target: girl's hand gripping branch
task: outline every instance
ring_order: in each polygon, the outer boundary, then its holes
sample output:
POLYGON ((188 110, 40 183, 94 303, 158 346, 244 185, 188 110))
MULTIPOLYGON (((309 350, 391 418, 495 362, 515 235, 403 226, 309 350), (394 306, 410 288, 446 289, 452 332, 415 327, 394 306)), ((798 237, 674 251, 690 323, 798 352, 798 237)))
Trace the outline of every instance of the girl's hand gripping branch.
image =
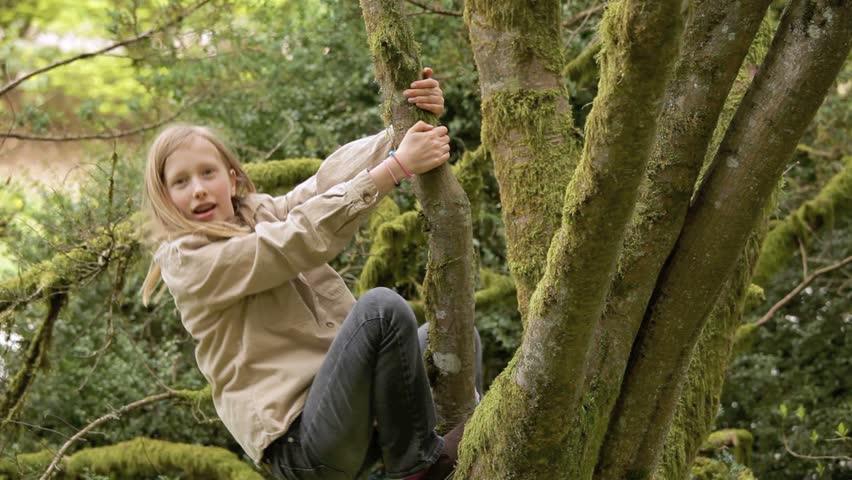
POLYGON ((418 107, 433 113, 436 117, 440 117, 444 111, 444 98, 439 82, 431 77, 433 73, 432 68, 426 67, 422 70, 424 79, 413 82, 409 89, 403 91, 403 95, 407 98, 409 103, 415 104, 418 107))
POLYGON ((445 126, 434 127, 420 120, 407 131, 397 151, 387 158, 379 165, 372 169, 370 173, 378 188, 383 193, 389 191, 403 179, 411 175, 425 173, 445 163, 450 158, 450 149, 448 131, 445 126))

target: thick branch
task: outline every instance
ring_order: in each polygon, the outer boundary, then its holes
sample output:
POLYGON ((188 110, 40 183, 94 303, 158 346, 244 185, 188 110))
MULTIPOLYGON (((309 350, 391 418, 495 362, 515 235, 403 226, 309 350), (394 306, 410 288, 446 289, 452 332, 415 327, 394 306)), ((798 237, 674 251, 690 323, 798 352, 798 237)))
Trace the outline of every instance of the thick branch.
POLYGON ((50 64, 46 66, 23 75, 11 82, 0 88, 0 96, 2 96, 25 81, 35 76, 82 59, 90 58, 108 52, 117 48, 132 44, 148 38, 154 34, 162 31, 182 21, 195 11, 211 0, 202 0, 163 25, 158 26, 132 38, 119 41, 101 49, 76 55, 50 64))
POLYGON ((759 220, 762 210, 799 138, 816 111, 847 55, 852 37, 852 3, 827 4, 816 0, 792 1, 785 14, 766 59, 740 106, 722 143, 707 178, 687 216, 682 233, 662 272, 647 312, 644 327, 634 346, 620 397, 602 451, 616 453, 598 467, 601 478, 621 478, 632 475, 646 475, 653 471, 669 426, 692 350, 722 286, 720 280, 730 274, 749 233, 759 220))
MULTIPOLYGON (((575 417, 564 412, 582 412, 581 398, 588 351, 595 321, 600 317, 627 226, 650 153, 665 86, 677 55, 681 27, 680 2, 673 1, 611 3, 603 21, 600 91, 586 126, 586 144, 579 164, 565 193, 561 225, 550 245, 544 274, 531 299, 523 342, 510 366, 501 374, 478 410, 466 433, 457 477, 538 479, 551 477, 553 471, 575 471, 578 457, 561 447, 578 433, 571 431, 575 417)), ((512 9, 504 5, 502 15, 511 16, 512 9)))
MULTIPOLYGON (((414 179, 415 193, 422 207, 429 235, 430 257, 424 282, 426 317, 430 324, 428 348, 426 355, 427 366, 432 380, 438 414, 448 425, 453 425, 468 416, 475 406, 473 321, 475 268, 473 264, 472 225, 469 201, 447 164, 414 179)), ((387 112, 395 130, 395 144, 399 143, 408 128, 416 122, 418 113, 400 94, 411 82, 420 78, 421 72, 416 45, 408 23, 403 16, 400 0, 362 0, 361 4, 368 34, 368 38, 387 112)))

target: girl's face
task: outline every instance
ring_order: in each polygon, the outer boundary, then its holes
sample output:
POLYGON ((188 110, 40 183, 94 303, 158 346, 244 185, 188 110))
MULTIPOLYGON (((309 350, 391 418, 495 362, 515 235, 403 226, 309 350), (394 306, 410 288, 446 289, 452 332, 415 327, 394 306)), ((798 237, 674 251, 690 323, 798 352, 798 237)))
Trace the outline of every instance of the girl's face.
POLYGON ((171 154, 166 160, 164 167, 164 182, 172 202, 187 219, 206 222, 213 221, 226 221, 235 215, 231 198, 236 194, 236 174, 234 169, 228 168, 213 145, 201 136, 194 136, 191 140, 171 154))

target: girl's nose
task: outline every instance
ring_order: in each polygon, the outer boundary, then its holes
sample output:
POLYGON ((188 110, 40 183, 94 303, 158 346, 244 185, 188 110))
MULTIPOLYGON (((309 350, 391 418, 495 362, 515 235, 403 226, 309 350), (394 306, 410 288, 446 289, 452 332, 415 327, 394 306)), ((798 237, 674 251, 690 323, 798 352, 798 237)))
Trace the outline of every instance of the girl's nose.
POLYGON ((206 196, 206 189, 199 183, 194 184, 193 195, 196 198, 201 198, 205 196, 206 196))

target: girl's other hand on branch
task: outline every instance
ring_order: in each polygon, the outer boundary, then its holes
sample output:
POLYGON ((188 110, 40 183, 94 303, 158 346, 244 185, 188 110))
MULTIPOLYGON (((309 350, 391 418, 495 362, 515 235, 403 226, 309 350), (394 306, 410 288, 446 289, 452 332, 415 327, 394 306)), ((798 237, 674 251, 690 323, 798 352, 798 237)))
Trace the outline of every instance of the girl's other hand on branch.
POLYGON ((427 172, 445 163, 450 158, 450 139, 448 135, 448 130, 445 126, 434 127, 420 120, 407 131, 396 153, 398 159, 411 174, 418 174, 427 172))
POLYGON ((444 98, 439 82, 431 77, 433 73, 432 68, 426 67, 422 70, 424 79, 413 82, 409 89, 403 91, 403 95, 407 98, 409 103, 413 103, 418 107, 433 113, 436 117, 440 117, 444 111, 444 98))

